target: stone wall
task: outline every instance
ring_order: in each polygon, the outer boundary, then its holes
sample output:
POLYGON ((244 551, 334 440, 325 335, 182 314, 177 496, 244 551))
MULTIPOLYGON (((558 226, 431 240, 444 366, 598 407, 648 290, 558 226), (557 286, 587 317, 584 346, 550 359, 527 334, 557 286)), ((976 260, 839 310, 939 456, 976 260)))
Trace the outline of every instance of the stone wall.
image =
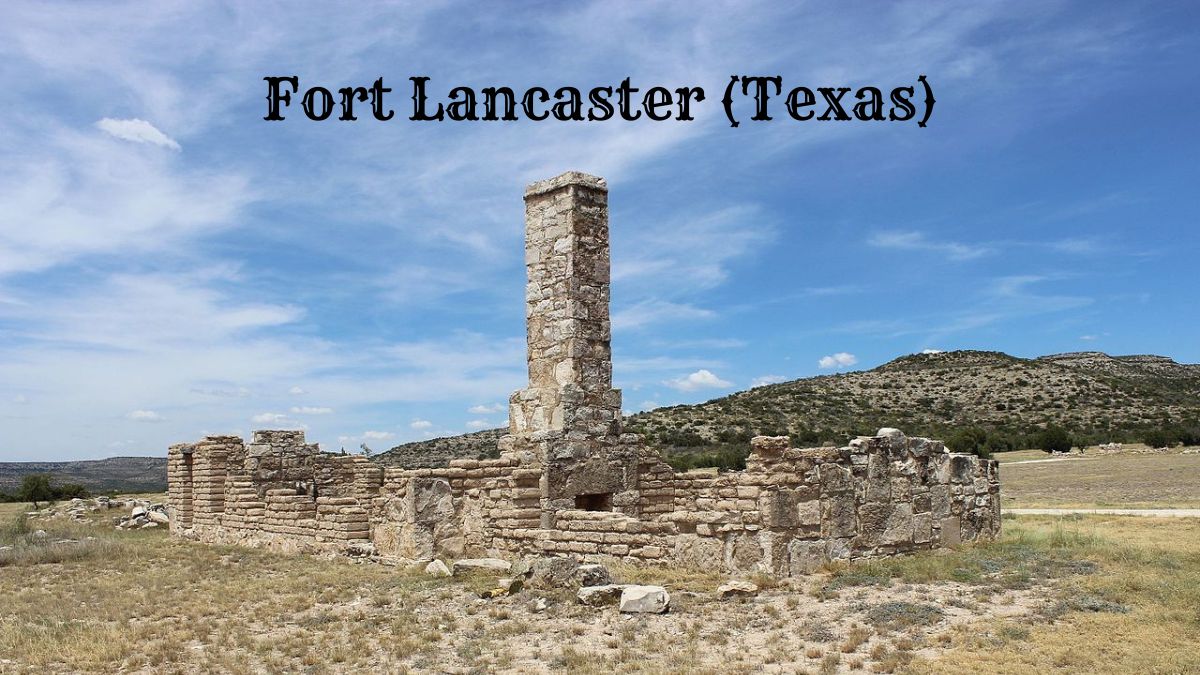
POLYGON ((621 431, 620 392, 611 387, 607 189, 602 179, 573 172, 531 185, 526 192, 527 323, 529 386, 510 397, 510 432, 499 441, 499 460, 453 460, 446 467, 415 469, 382 468, 364 457, 322 453, 298 431, 257 431, 248 444, 236 437, 214 436, 169 448, 168 467, 172 533, 206 541, 265 546, 291 551, 369 554, 404 559, 573 554, 787 576, 809 572, 826 561, 886 555, 992 537, 1000 528, 999 479, 996 462, 947 451, 941 443, 886 429, 840 448, 790 449, 787 438, 756 437, 744 472, 675 472, 636 435, 621 431))

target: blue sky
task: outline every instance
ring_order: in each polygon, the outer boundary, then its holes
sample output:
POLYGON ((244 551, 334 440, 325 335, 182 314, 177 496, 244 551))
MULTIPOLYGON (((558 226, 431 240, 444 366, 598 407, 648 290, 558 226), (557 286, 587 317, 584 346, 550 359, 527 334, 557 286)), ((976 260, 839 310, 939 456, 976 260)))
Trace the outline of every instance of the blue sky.
POLYGON ((992 3, 496 3, 422 2, 328 8, 325 3, 3 3, 0 19, 0 462, 164 453, 169 443, 260 428, 301 427, 327 450, 394 443, 503 425, 507 395, 524 384, 522 191, 524 184, 574 168, 606 177, 611 191, 615 378, 629 411, 711 398, 763 382, 866 368, 924 349, 994 349, 1025 357, 1077 350, 1165 354, 1183 362, 1200 362, 1198 280, 1200 12, 1190 3, 1040 2, 992 3), (711 98, 692 122, 518 123, 264 122, 264 75, 289 75, 329 87, 367 85, 380 75, 403 95, 408 76, 428 75, 434 92, 454 86, 612 86, 628 75, 636 85, 703 86, 711 98), (940 101, 929 125, 773 122, 730 129, 716 101, 734 74, 782 75, 787 85, 897 86, 927 75, 940 101))

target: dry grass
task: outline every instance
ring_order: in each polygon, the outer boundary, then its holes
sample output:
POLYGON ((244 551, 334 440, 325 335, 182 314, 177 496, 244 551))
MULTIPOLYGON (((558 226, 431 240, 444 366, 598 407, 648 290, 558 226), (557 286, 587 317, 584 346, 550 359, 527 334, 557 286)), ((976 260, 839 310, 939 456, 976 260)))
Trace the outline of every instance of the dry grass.
POLYGON ((1100 456, 1093 459, 1008 465, 1001 468, 1002 493, 1006 507, 1083 507, 1142 508, 1200 508, 1200 454, 1124 454, 1100 456))
POLYGON ((1017 534, 1045 532, 1075 533, 1071 551, 1098 564, 1095 573, 1070 577, 1056 594, 1048 599, 1036 619, 1009 621, 954 632, 950 640, 958 649, 912 664, 912 672, 953 673, 982 672, 1004 673, 1079 672, 1104 673, 1200 673, 1200 564, 1200 520, 1086 517, 1066 524, 1047 517, 1029 517, 1008 528, 1017 534))
MULTIPOLYGON (((32 559, 0 569, 0 672, 39 673, 114 672, 181 673, 230 672, 503 672, 640 673, 863 672, 1200 672, 1200 520, 1169 519, 1027 517, 1007 520, 1000 542, 832 568, 828 573, 779 585, 743 602, 720 601, 712 591, 725 577, 709 572, 612 566, 623 581, 663 583, 671 589, 674 603, 670 615, 632 617, 578 605, 568 593, 549 594, 550 607, 534 612, 531 592, 484 602, 475 594, 494 579, 437 579, 382 566, 170 540, 161 530, 122 532, 55 521, 39 523, 54 538, 91 536, 120 552, 59 560, 32 559)), ((26 536, 10 527, 5 538, 26 536)))

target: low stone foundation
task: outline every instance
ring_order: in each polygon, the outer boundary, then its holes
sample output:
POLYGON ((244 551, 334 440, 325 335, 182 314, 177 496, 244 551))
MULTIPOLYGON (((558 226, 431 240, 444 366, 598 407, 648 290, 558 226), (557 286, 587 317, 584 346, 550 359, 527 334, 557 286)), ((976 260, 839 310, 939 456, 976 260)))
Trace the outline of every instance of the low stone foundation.
POLYGON ((446 468, 386 469, 363 457, 322 453, 298 431, 257 431, 248 445, 238 437, 218 436, 169 448, 168 474, 172 532, 210 542, 235 543, 306 552, 364 552, 409 559, 568 554, 786 576, 809 572, 827 561, 887 555, 994 537, 1001 527, 997 462, 947 451, 942 443, 886 429, 838 448, 790 449, 787 437, 756 437, 744 471, 676 473, 636 435, 621 432, 621 392, 611 387, 607 189, 602 179, 570 172, 530 186, 526 192, 527 323, 529 386, 511 396, 509 434, 501 439, 499 460, 452 460, 446 468))

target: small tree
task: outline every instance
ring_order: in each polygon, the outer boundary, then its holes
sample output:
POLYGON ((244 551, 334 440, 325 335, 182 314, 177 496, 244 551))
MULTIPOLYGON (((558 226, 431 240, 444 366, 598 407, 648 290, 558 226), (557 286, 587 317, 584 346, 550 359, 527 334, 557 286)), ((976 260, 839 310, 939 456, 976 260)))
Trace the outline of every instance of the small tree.
POLYGON ((29 474, 24 477, 18 494, 19 498, 23 501, 31 502, 35 510, 39 508, 39 502, 48 502, 52 500, 54 495, 50 483, 50 477, 46 474, 29 474))
POLYGON ((991 448, 988 441, 988 435, 986 431, 977 427, 966 427, 958 430, 951 434, 945 441, 948 448, 954 452, 969 453, 974 454, 988 459, 991 455, 991 448))
POLYGON ((1050 426, 1036 434, 1035 439, 1035 445, 1044 451, 1050 453, 1065 453, 1070 451, 1073 444, 1071 436, 1064 429, 1054 426, 1050 426))

